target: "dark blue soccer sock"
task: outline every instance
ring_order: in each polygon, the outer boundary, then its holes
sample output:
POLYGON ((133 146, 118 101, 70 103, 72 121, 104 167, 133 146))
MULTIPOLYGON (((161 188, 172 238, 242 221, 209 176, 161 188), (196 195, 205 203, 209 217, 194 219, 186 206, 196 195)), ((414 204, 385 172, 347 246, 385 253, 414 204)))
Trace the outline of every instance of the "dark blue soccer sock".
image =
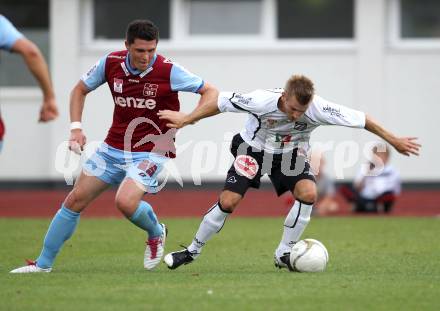
POLYGON ((80 218, 80 213, 72 211, 66 208, 63 203, 61 207, 57 212, 52 221, 46 234, 44 241, 43 248, 40 255, 36 261, 38 267, 43 268, 48 268, 52 267, 54 260, 65 241, 69 239, 72 235, 75 230, 80 218))
POLYGON ((149 238, 159 237, 162 234, 163 228, 159 223, 157 218, 153 210, 151 205, 144 201, 140 201, 138 207, 133 215, 128 219, 138 227, 148 232, 149 238))

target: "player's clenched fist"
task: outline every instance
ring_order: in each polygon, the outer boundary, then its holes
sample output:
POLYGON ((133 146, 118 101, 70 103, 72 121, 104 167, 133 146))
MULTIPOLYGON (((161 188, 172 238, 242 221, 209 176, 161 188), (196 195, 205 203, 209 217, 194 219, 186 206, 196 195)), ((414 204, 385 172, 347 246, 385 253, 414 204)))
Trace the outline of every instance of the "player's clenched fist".
POLYGON ((81 154, 81 150, 82 152, 86 143, 86 137, 83 133, 81 129, 73 129, 75 130, 71 130, 71 133, 69 141, 69 150, 70 150, 78 154, 81 154))
POLYGON ((59 114, 57 106, 54 98, 52 98, 44 101, 40 111, 39 120, 39 122, 47 122, 53 120, 57 118, 59 114))

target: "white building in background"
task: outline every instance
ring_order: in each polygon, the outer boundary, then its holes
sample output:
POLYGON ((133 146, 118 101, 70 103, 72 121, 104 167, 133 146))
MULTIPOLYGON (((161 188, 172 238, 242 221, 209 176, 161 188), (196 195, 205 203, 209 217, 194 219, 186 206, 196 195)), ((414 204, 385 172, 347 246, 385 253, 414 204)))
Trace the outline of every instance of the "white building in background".
MULTIPOLYGON (((303 73, 315 81, 317 92, 326 99, 370 113, 395 133, 419 137, 423 147, 420 158, 408 158, 394 154, 392 160, 405 181, 440 181, 440 170, 436 165, 440 155, 438 139, 440 108, 440 2, 425 0, 255 0, 218 1, 200 0, 133 0, 129 1, 81 0, 18 1, 14 4, 0 4, 0 11, 14 22, 21 21, 17 26, 47 52, 61 115, 56 122, 43 125, 36 123, 41 95, 24 67, 18 67, 20 60, 2 52, 0 59, 0 106, 7 128, 3 151, 0 157, 0 180, 59 180, 65 178, 56 168, 57 149, 69 136, 69 92, 79 78, 102 56, 110 51, 124 48, 123 39, 126 23, 135 18, 150 18, 161 28, 158 52, 169 57, 223 90, 248 92, 256 88, 283 87, 285 80, 293 73, 303 73), (26 13, 40 17, 27 23, 26 13), (46 17, 37 10, 49 10, 46 17)), ((242 127, 246 115, 225 114, 201 122, 180 132, 176 141, 181 153, 174 162, 179 176, 187 180, 222 180, 230 164, 228 139, 242 127)), ((331 174, 351 179, 360 163, 365 161, 364 149, 375 137, 364 131, 339 128, 323 127, 314 132, 313 141, 322 144, 331 174)), ((88 96, 83 117, 83 126, 89 142, 103 140, 112 121, 113 103, 107 86, 103 86, 88 96)), ((183 94, 181 98, 182 110, 189 111, 195 107, 198 96, 183 94)))

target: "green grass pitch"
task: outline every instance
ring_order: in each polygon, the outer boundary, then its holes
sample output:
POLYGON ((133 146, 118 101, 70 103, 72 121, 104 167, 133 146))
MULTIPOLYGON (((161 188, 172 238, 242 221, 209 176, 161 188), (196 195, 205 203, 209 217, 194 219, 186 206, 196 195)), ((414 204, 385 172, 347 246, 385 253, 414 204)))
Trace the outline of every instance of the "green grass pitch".
MULTIPOLYGON (((233 218, 228 220, 222 231, 208 243, 199 259, 174 271, 168 270, 163 262, 154 272, 145 271, 142 266, 144 245, 142 232, 123 219, 82 219, 73 239, 67 242, 58 258, 52 274, 12 275, 7 272, 23 263, 23 258, 36 258, 49 220, 13 219, 0 219, 1 246, 0 251, 0 310, 233 310, 440 310, 440 218, 366 218, 313 218, 303 236, 318 239, 326 245, 331 256, 326 272, 316 274, 292 273, 274 268, 272 256, 281 235, 283 218, 233 218)), ((199 223, 199 218, 164 219, 170 229, 166 252, 180 249, 179 244, 188 245, 199 223)))

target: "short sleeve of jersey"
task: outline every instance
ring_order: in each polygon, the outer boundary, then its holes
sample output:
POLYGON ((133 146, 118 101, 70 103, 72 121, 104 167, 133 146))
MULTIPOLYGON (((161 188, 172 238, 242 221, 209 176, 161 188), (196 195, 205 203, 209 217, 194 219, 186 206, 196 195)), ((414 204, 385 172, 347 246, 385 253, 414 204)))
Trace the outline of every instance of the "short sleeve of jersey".
POLYGON ((174 63, 171 69, 170 78, 170 82, 172 91, 180 91, 197 93, 202 86, 203 88, 204 82, 199 76, 197 76, 178 64, 174 63))
POLYGON ((257 90, 252 92, 244 94, 235 92, 220 92, 218 100, 218 107, 221 112, 247 112, 259 116, 275 110, 277 109, 277 102, 282 93, 276 93, 264 90, 257 90))
POLYGON ((87 73, 84 74, 81 78, 81 79, 84 83, 90 92, 91 91, 95 89, 101 85, 105 83, 105 65, 107 57, 107 55, 103 57, 89 69, 87 73))
POLYGON ((336 125, 359 128, 365 128, 365 113, 360 111, 356 110, 340 105, 333 103, 315 95, 311 104, 309 108, 305 113, 307 117, 318 123, 322 125, 336 125))
POLYGON ((10 50, 17 40, 24 37, 23 34, 18 31, 9 20, 2 15, 0 15, 0 49, 3 49, 10 50))

